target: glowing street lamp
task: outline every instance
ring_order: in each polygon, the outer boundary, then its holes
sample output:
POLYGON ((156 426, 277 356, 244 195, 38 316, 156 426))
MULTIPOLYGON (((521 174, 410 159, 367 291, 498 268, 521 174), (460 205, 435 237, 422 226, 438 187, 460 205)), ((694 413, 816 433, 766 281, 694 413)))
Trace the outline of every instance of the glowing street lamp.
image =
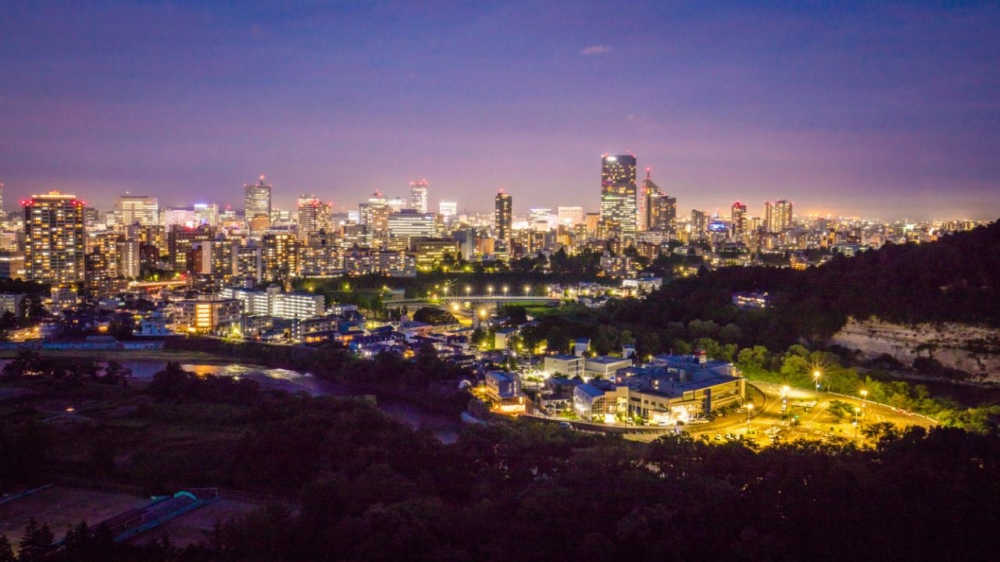
POLYGON ((465 292, 467 296, 468 297, 471 291, 471 287, 468 285, 466 285, 465 288, 465 292))
POLYGON ((504 285, 502 288, 502 289, 504 296, 505 298, 507 294, 509 289, 508 286, 504 285))
POLYGON ((751 415, 754 408, 754 404, 749 402, 746 406, 747 414, 747 434, 751 433, 750 432, 750 425, 751 415))
POLYGON ((493 290, 493 286, 491 285, 490 284, 487 288, 488 295, 491 297, 492 297, 493 290))
POLYGON ((819 370, 815 370, 813 373, 814 380, 815 384, 815 389, 818 394, 819 391, 819 381, 821 376, 821 372, 819 370))
POLYGON ((527 297, 530 293, 530 285, 525 285, 524 288, 524 292, 527 297))

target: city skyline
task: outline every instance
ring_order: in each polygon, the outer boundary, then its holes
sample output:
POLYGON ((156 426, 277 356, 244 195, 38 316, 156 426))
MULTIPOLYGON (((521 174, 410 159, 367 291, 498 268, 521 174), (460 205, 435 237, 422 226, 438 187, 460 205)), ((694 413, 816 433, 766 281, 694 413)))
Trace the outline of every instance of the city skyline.
POLYGON ((298 194, 311 193, 339 208, 354 208, 375 190, 407 199, 411 180, 428 178, 430 207, 445 199, 473 212, 487 213, 499 187, 513 196, 517 215, 532 207, 579 205, 594 213, 600 205, 599 155, 631 153, 679 208, 726 213, 734 200, 746 202, 750 216, 764 215, 764 201, 793 200, 796 213, 927 219, 960 218, 991 220, 1000 215, 1000 169, 994 161, 1000 145, 1000 107, 997 102, 1000 7, 984 4, 774 8, 765 4, 723 3, 711 7, 635 3, 611 11, 608 4, 584 2, 570 14, 555 5, 512 3, 420 9, 404 4, 358 4, 285 10, 260 2, 238 12, 180 2, 171 4, 76 7, 35 3, 0 7, 5 86, 0 114, 8 133, 0 141, 0 176, 8 203, 53 190, 76 193, 106 210, 122 192, 158 196, 162 208, 207 201, 239 208, 241 186, 263 173, 274 183, 274 206, 293 210, 298 194))

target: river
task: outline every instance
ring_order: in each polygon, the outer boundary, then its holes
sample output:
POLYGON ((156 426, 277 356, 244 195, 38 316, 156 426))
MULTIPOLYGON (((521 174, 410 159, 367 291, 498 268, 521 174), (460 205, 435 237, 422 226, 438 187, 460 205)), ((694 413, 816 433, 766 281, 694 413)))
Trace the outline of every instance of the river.
MULTIPOLYGON (((351 397, 360 394, 344 384, 333 383, 319 379, 310 374, 290 370, 239 364, 226 364, 180 363, 183 369, 203 376, 208 375, 253 379, 266 389, 283 390, 292 393, 304 391, 313 396, 351 397)), ((432 432, 438 440, 446 444, 454 443, 458 437, 458 431, 461 424, 459 418, 439 413, 417 404, 392 396, 375 392, 378 408, 388 415, 405 422, 415 429, 426 429, 432 432)), ((165 367, 166 361, 125 360, 118 363, 131 370, 133 378, 144 382, 152 379, 153 375, 165 367)), ((1 369, 11 360, 0 360, 1 369)))

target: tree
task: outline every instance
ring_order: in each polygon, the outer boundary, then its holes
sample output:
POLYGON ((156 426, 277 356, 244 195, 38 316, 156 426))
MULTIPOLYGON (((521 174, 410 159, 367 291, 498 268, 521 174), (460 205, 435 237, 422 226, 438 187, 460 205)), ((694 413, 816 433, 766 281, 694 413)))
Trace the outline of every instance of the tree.
POLYGON ((720 330, 719 334, 719 338, 722 343, 739 343, 743 337, 742 330, 735 323, 729 323, 720 330))
POLYGON ((0 562, 16 562, 16 558, 14 556, 12 546, 6 535, 0 535, 0 562))
POLYGON ((44 560, 54 549, 54 536, 47 524, 40 525, 32 516, 29 520, 20 544, 19 562, 34 562, 44 560))

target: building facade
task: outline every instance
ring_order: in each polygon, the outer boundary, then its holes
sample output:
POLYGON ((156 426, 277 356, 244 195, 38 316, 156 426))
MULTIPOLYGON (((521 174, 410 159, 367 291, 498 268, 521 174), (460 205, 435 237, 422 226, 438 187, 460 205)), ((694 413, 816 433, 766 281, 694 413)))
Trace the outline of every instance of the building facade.
POLYGON ((85 202, 77 199, 74 195, 54 191, 47 194, 35 195, 23 202, 25 217, 25 263, 28 279, 51 284, 55 287, 71 287, 85 280, 85 245, 84 214, 85 202))
POLYGON ((636 174, 636 157, 632 155, 605 155, 602 159, 600 226, 599 236, 606 238, 618 234, 624 241, 634 241, 638 228, 638 216, 636 174))

